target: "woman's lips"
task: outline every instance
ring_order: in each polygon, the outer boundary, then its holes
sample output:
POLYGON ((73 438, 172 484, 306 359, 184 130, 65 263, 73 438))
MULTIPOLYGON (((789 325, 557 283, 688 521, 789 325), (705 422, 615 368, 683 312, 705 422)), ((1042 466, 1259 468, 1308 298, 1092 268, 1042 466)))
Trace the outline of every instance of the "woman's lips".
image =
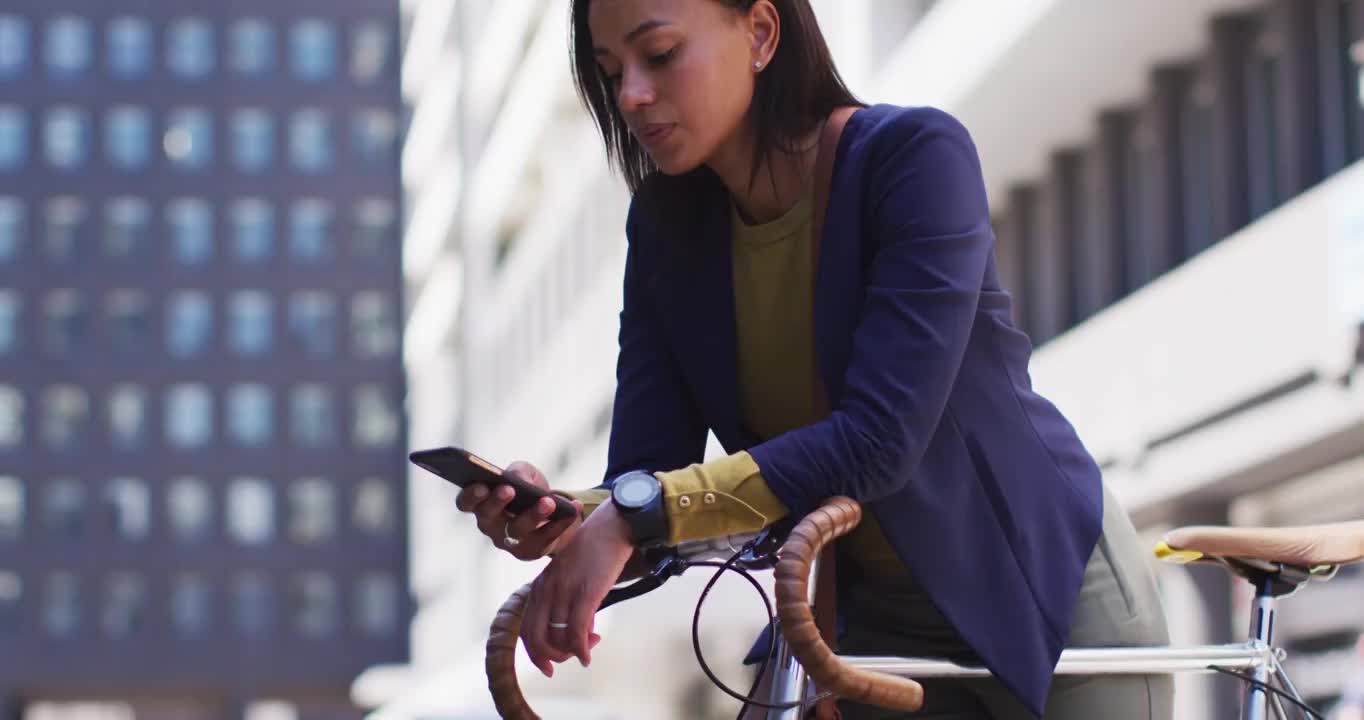
POLYGON ((654 123, 643 126, 639 135, 641 142, 651 146, 660 144, 669 137, 676 126, 670 123, 654 123))

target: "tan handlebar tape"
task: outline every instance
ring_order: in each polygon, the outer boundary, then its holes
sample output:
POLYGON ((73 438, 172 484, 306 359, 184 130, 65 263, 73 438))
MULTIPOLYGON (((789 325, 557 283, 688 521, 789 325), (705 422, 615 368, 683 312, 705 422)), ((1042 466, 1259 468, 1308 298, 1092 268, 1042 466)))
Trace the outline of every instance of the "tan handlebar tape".
MULTIPOLYGON (((836 496, 800 521, 781 549, 775 585, 781 630, 793 653, 822 692, 829 691, 844 699, 901 711, 916 711, 923 705, 923 687, 911 679, 860 670, 847 665, 824 643, 817 628, 808 599, 809 579, 812 562, 824 546, 853 529, 861 519, 861 508, 853 499, 836 496)), ((507 720, 541 720, 527 702, 516 680, 515 660, 524 608, 530 589, 529 583, 516 591, 499 610, 491 626, 486 648, 486 671, 489 687, 498 713, 507 720)))
POLYGON ((923 687, 912 679, 861 670, 850 666, 831 650, 822 639, 808 600, 809 581, 812 562, 827 544, 852 530, 860 522, 862 510, 856 501, 842 496, 833 498, 801 520, 783 545, 776 571, 775 589, 781 630, 794 655, 821 692, 832 692, 840 698, 900 711, 917 711, 923 704, 923 687))
POLYGON ((492 623, 486 647, 486 671, 490 691, 499 715, 508 720, 541 720, 539 716, 529 706, 517 682, 515 664, 516 653, 523 613, 531 587, 529 583, 515 592, 498 611, 492 623))

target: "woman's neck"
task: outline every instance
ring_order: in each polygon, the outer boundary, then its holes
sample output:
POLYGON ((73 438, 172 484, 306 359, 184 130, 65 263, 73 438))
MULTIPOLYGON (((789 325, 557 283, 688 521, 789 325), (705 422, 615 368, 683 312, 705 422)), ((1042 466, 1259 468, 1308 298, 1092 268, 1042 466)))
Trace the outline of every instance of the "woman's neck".
POLYGON ((804 179, 813 173, 818 148, 817 131, 795 143, 795 152, 778 149, 760 158, 757 174, 753 172, 754 142, 751 129, 739 133, 730 141, 724 144, 708 164, 727 187, 744 221, 753 224, 760 224, 780 217, 800 200, 804 179))

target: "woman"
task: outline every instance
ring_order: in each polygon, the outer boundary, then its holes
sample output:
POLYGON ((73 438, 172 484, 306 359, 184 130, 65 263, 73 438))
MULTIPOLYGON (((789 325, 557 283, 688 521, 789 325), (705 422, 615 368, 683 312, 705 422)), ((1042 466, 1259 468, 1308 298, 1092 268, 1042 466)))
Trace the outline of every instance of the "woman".
MULTIPOLYGON (((546 524, 550 503, 509 521, 503 510, 510 492, 465 491, 457 502, 497 545, 524 559, 554 556, 532 587, 523 621, 525 649, 544 674, 571 657, 590 663, 593 613, 639 545, 745 532, 809 512, 828 496, 845 495, 864 503, 866 521, 839 544, 839 652, 944 656, 987 664, 994 679, 927 683, 924 710, 907 716, 841 702, 844 718, 1170 717, 1171 691, 1168 677, 1051 679, 1051 671, 1063 645, 1166 644, 1166 630, 1154 583, 1130 522, 1104 490, 1098 468, 1060 412, 1029 388, 1030 343, 1010 322, 1010 301, 996 275, 989 213, 976 152, 964 127, 935 109, 861 105, 841 83, 807 0, 574 0, 572 19, 575 80, 632 192, 618 374, 606 484, 577 496, 586 519, 546 524), (830 119, 845 124, 836 142, 827 205, 817 208, 815 182, 822 130, 830 119), (732 455, 702 463, 708 429, 732 455)), ((531 465, 518 462, 512 470, 545 488, 549 484, 531 465)))

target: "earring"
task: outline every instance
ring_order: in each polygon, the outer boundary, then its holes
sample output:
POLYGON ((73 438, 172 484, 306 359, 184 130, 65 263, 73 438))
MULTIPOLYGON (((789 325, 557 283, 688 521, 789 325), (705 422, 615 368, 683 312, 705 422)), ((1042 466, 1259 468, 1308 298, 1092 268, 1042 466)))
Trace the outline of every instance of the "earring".
POLYGON ((755 61, 754 64, 754 69, 757 70, 761 69, 762 65, 761 61, 755 61))

